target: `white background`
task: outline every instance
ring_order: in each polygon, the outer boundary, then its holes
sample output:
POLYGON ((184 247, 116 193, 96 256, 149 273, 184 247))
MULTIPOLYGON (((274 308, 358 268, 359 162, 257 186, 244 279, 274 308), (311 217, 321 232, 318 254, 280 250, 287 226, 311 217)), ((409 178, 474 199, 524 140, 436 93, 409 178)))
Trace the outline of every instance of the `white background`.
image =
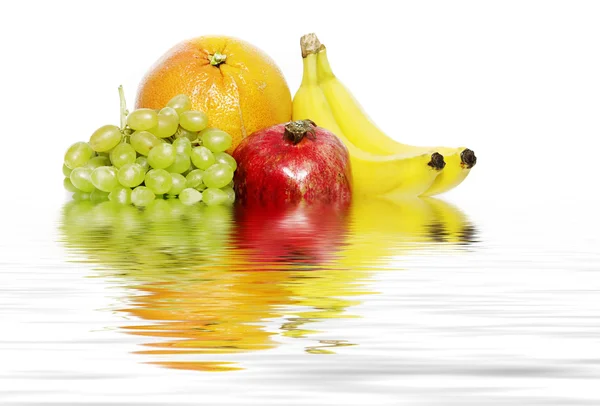
POLYGON ((518 199, 545 196, 576 199, 594 194, 600 129, 600 3, 591 1, 477 1, 363 2, 303 1, 189 1, 97 1, 17 1, 0 4, 0 106, 3 138, 0 162, 4 175, 5 192, 22 196, 54 196, 62 186, 61 162, 65 149, 74 141, 85 140, 100 125, 118 122, 117 86, 123 83, 131 107, 141 77, 155 60, 178 41, 208 33, 238 36, 262 48, 279 64, 294 94, 301 80, 300 35, 314 31, 328 47, 332 66, 374 119, 388 134, 408 143, 427 145, 467 145, 477 153, 479 163, 465 183, 447 196, 458 203, 482 195, 513 195, 518 199))
MULTIPOLYGON (((241 399, 260 404, 304 403, 315 388, 332 396, 325 400, 347 404, 398 404, 393 394, 401 391, 403 400, 466 393, 473 403, 457 399, 455 404, 485 404, 471 388, 517 388, 516 394, 597 400, 598 318, 598 248, 596 199, 600 116, 600 2, 590 1, 338 1, 38 1, 0 2, 0 281, 0 314, 9 320, 0 324, 0 369, 1 394, 64 404, 69 400, 184 402, 193 399, 218 404, 241 399), (332 66, 378 124, 398 140, 421 145, 465 145, 476 151, 479 161, 466 182, 445 197, 457 204, 482 231, 480 247, 462 255, 410 258, 396 265, 410 270, 377 274, 369 288, 382 293, 350 311, 360 317, 347 323, 334 321, 322 328, 324 339, 344 328, 342 336, 361 344, 346 351, 347 358, 305 358, 301 343, 291 341, 268 354, 250 353, 244 357, 254 367, 239 375, 186 375, 149 367, 130 351, 143 340, 117 332, 123 321, 109 310, 121 306, 128 293, 99 278, 91 278, 81 264, 65 263, 65 254, 56 239, 56 214, 67 197, 62 188, 62 157, 68 145, 86 139, 100 125, 119 122, 117 86, 123 84, 131 107, 140 79, 153 62, 180 40, 207 34, 235 35, 262 48, 280 65, 294 94, 301 80, 300 35, 314 31, 327 46, 332 66), (530 375, 377 375, 358 370, 357 358, 378 367, 387 363, 423 365, 434 369, 436 360, 448 369, 503 361, 511 366, 541 367, 530 375), (572 366, 583 359, 597 379, 544 375, 545 367, 572 366), (104 379, 72 379, 55 371, 74 371, 73 377, 92 371, 104 379), (307 372, 303 380, 296 380, 295 372, 307 372), (349 371, 356 381, 342 379, 349 371)), ((541 404, 534 401, 510 401, 506 404, 541 404)), ((452 404, 446 400, 421 404, 452 404)))

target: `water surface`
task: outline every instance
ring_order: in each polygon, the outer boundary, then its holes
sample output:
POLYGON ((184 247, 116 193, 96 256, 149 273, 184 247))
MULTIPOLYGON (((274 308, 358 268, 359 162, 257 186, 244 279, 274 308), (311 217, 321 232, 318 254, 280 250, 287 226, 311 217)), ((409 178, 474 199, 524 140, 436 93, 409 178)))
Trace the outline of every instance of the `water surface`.
POLYGON ((129 404, 174 403, 241 404, 526 404, 597 404, 600 397, 595 385, 600 369, 599 287, 597 237, 585 228, 585 217, 572 216, 569 224, 581 234, 552 236, 539 214, 515 205, 507 222, 489 215, 500 207, 486 209, 487 224, 477 224, 463 209, 439 199, 357 201, 349 208, 306 208, 275 209, 184 206, 175 201, 159 201, 144 210, 101 203, 68 201, 59 208, 27 211, 27 217, 5 219, 13 232, 1 239, 0 316, 4 330, 0 340, 0 400, 5 404, 76 404, 86 402, 129 404))

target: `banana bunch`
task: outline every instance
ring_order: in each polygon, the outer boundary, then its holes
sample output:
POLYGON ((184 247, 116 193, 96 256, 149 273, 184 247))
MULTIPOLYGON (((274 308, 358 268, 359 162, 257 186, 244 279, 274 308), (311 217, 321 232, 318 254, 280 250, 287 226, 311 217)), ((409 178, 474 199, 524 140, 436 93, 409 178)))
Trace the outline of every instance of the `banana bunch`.
POLYGON ((466 177, 476 162, 476 157, 472 150, 464 147, 425 147, 408 145, 395 141, 380 130, 369 118, 347 88, 334 75, 328 60, 326 47, 319 42, 315 34, 307 34, 300 39, 303 61, 303 76, 301 84, 293 99, 293 120, 311 119, 318 125, 332 132, 342 140, 348 149, 351 161, 355 194, 399 197, 408 196, 433 196, 447 191, 459 185, 466 177))

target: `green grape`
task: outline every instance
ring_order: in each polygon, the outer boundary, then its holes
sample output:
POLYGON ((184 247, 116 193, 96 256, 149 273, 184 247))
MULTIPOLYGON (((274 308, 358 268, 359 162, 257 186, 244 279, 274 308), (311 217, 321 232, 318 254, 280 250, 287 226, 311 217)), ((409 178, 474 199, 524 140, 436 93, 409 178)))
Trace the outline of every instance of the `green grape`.
POLYGON ((171 173, 172 182, 172 186, 171 187, 167 193, 170 195, 178 195, 186 186, 186 178, 182 175, 178 173, 171 173))
POLYGON ((75 192, 72 196, 73 200, 78 201, 89 201, 90 199, 90 193, 83 192, 79 191, 80 192, 75 192))
POLYGON ((227 133, 221 130, 214 128, 207 128, 199 133, 202 143, 206 147, 214 153, 222 152, 230 148, 232 144, 232 137, 227 133))
POLYGON ((150 166, 149 165, 146 157, 144 156, 140 156, 136 158, 135 163, 139 164, 144 169, 144 173, 148 171, 150 166))
POLYGON ((72 170, 70 175, 70 179, 73 185, 80 191, 88 193, 92 192, 95 188, 91 180, 92 169, 83 167, 78 167, 72 170))
POLYGON ((82 166, 86 164, 94 155, 94 151, 90 145, 86 142, 77 142, 70 146, 65 154, 64 159, 64 164, 70 169, 74 169, 82 166))
POLYGON ((163 169, 168 167, 174 163, 176 156, 176 151, 172 144, 166 143, 161 143, 161 144, 151 149, 148 155, 148 162, 150 166, 156 169, 163 169))
POLYGON ((130 163, 134 163, 136 159, 136 152, 134 148, 130 144, 126 143, 119 143, 110 153, 110 159, 113 165, 117 168, 119 168, 126 164, 130 163))
POLYGON ((136 131, 143 131, 148 130, 156 126, 158 122, 158 116, 155 110, 144 108, 140 108, 130 113, 127 117, 127 125, 136 131))
POLYGON ((208 188, 202 192, 202 195, 204 203, 209 206, 219 205, 227 202, 229 198, 226 192, 220 189, 214 188, 208 188))
POLYGON ((189 156, 190 155, 192 150, 192 146, 191 142, 188 138, 184 137, 183 138, 179 138, 173 141, 173 145, 176 149, 177 154, 184 154, 189 156))
POLYGON ((180 113, 179 120, 179 124, 185 129, 189 131, 200 131, 207 127, 208 121, 208 117, 204 112, 198 111, 185 111, 180 113))
POLYGON ((162 114, 163 115, 175 117, 177 118, 177 123, 179 120, 179 116, 177 112, 174 108, 168 106, 163 108, 157 113, 160 115, 162 114))
POLYGON ((72 170, 72 169, 68 167, 64 164, 63 165, 62 170, 63 174, 65 177, 69 177, 72 170))
POLYGON ((179 199, 183 204, 190 205, 200 202, 202 199, 202 193, 192 188, 186 188, 181 191, 179 195, 179 199))
POLYGON ((108 199, 113 202, 125 205, 131 204, 131 188, 125 187, 119 185, 111 191, 109 195, 108 194, 108 199))
POLYGON ((94 151, 101 152, 109 151, 117 145, 121 141, 122 135, 120 128, 116 126, 112 125, 105 125, 96 130, 91 136, 89 143, 91 147, 94 151))
POLYGON ((90 200, 95 203, 103 202, 108 200, 108 197, 109 193, 96 189, 90 193, 90 200))
POLYGON ((217 163, 222 163, 227 164, 235 171, 237 168, 237 163, 233 157, 227 153, 225 152, 218 152, 214 154, 215 159, 217 163))
POLYGON ((225 192, 227 195, 227 199, 226 203, 231 204, 233 204, 235 201, 235 192, 233 188, 229 186, 226 186, 220 189, 225 192))
POLYGON ((155 199, 155 194, 148 188, 144 186, 137 186, 131 193, 131 202, 136 206, 142 206, 142 207, 147 205, 155 199))
POLYGON ((195 169, 190 172, 186 175, 186 187, 189 188, 195 188, 202 184, 203 182, 203 173, 205 172, 199 169, 195 169))
POLYGON ((146 173, 145 178, 145 186, 150 189, 153 193, 157 194, 162 194, 167 193, 170 189, 172 185, 172 179, 170 173, 163 169, 152 169, 146 173))
POLYGON ((93 169, 95 169, 101 166, 111 166, 111 164, 110 160, 107 156, 101 155, 93 157, 83 166, 93 169))
POLYGON ((77 192, 78 190, 73 184, 70 179, 69 177, 65 177, 63 183, 64 189, 68 191, 69 192, 77 192))
POLYGON ((215 163, 215 158, 212 152, 207 148, 203 146, 199 146, 192 149, 190 156, 191 160, 195 167, 199 169, 206 170, 215 163))
POLYGON ((151 133, 147 131, 136 131, 131 135, 130 140, 130 144, 138 153, 142 155, 147 156, 152 148, 156 146, 161 145, 161 140, 151 133))
POLYGON ((132 188, 137 186, 144 181, 145 173, 144 169, 139 165, 135 163, 127 164, 121 167, 118 172, 117 177, 119 183, 123 186, 132 188))
POLYGON ((177 114, 180 115, 184 112, 191 109, 191 101, 187 95, 183 94, 179 94, 171 99, 167 104, 167 107, 170 107, 176 110, 177 114))
POLYGON ((175 134, 176 139, 183 138, 187 138, 191 141, 195 141, 198 137, 198 132, 189 131, 179 126, 177 131, 175 134))
POLYGON ((202 183, 194 188, 197 190, 202 191, 206 189, 208 187, 203 183, 202 183))
POLYGON ((203 175, 203 181, 205 185, 209 188, 215 188, 219 189, 227 185, 233 178, 233 169, 227 164, 218 163, 213 165, 206 170, 203 175))
POLYGON ((117 175, 118 171, 115 167, 102 166, 93 170, 91 177, 92 184, 98 189, 105 192, 110 192, 119 185, 119 180, 118 182, 117 175))
POLYGON ((177 115, 172 115, 159 113, 158 118, 157 125, 149 130, 148 131, 160 138, 166 138, 174 135, 177 130, 179 125, 179 121, 177 115))
POLYGON ((188 170, 191 166, 191 162, 189 156, 184 154, 176 154, 176 157, 174 163, 167 168, 165 169, 169 172, 176 173, 182 173, 188 170))

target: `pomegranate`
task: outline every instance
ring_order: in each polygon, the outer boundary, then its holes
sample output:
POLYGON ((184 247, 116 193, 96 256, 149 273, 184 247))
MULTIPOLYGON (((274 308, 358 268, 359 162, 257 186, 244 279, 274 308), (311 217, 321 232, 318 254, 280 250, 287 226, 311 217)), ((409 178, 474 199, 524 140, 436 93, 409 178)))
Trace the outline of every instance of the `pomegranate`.
POLYGON ((258 131, 243 139, 232 155, 238 164, 234 179, 236 196, 239 201, 267 204, 297 203, 302 202, 311 203, 322 202, 345 206, 351 201, 351 172, 349 155, 345 146, 334 134, 320 127, 310 120, 302 120, 277 125, 258 131))

